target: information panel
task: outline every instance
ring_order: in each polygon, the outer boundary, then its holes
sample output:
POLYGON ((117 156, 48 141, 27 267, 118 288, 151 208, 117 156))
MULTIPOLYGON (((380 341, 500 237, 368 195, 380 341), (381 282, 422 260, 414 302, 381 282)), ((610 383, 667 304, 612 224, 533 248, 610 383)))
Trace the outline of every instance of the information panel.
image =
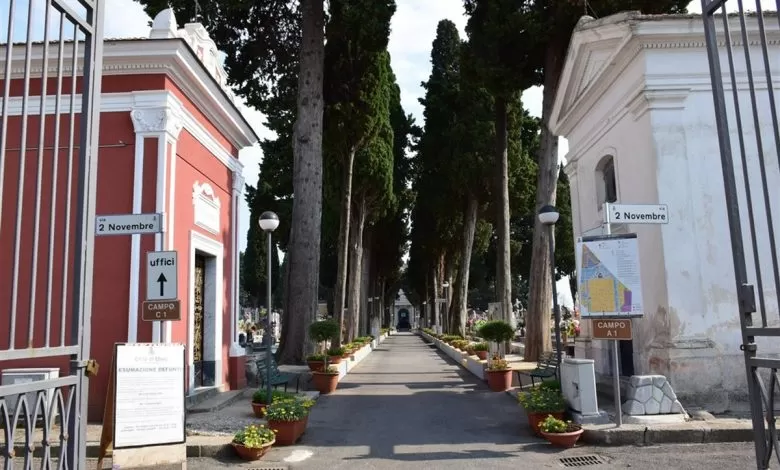
POLYGON ((643 308, 637 234, 589 237, 584 237, 578 245, 578 268, 579 290, 582 318, 607 317, 642 317, 643 308))
POLYGON ((184 344, 155 344, 133 343, 116 345, 114 378, 115 376, 114 449, 184 443, 185 439, 185 353, 184 344))

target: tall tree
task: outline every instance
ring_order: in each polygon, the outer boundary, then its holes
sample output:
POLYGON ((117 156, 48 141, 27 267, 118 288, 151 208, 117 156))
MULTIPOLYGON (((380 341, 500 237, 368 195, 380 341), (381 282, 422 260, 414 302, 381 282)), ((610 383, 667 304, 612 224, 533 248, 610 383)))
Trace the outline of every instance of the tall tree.
POLYGON ((225 65, 230 83, 249 105, 265 112, 267 107, 274 105, 281 79, 298 76, 298 85, 292 141, 293 156, 292 181, 294 194, 286 266, 282 337, 278 354, 281 363, 300 363, 311 345, 307 339, 307 327, 316 308, 319 262, 322 179, 322 143, 324 28, 324 0, 259 0, 240 2, 173 0, 138 0, 152 17, 165 8, 172 7, 180 20, 197 18, 208 30, 218 47, 226 54, 225 65))
POLYGON ((497 269, 497 292, 503 318, 513 324, 511 285, 511 242, 510 236, 509 167, 508 116, 510 103, 516 94, 537 82, 540 55, 536 43, 538 25, 529 0, 464 0, 469 19, 466 28, 484 85, 494 97, 495 149, 495 190, 494 195, 498 244, 497 269))
POLYGON ((361 332, 359 319, 363 274, 364 232, 367 220, 371 222, 384 215, 386 208, 394 206, 394 199, 392 182, 393 172, 393 129, 390 122, 390 105, 393 80, 391 73, 389 54, 385 51, 377 57, 376 66, 366 72, 372 75, 376 85, 370 98, 376 109, 377 131, 368 143, 356 154, 355 186, 352 217, 353 224, 350 231, 349 276, 349 290, 347 332, 348 341, 352 341, 361 332))
MULTIPOLYGON (((352 214, 353 171, 356 154, 367 146, 378 132, 380 119, 386 119, 387 109, 379 109, 380 101, 376 98, 384 92, 379 91, 384 84, 378 82, 378 64, 388 44, 391 18, 395 11, 395 0, 331 0, 329 12, 330 16, 327 33, 326 60, 326 99, 327 103, 326 120, 326 146, 329 154, 338 162, 341 169, 341 195, 340 222, 338 240, 338 263, 334 296, 334 308, 339 324, 343 325, 346 287, 347 283, 348 239, 351 232, 352 214)), ((336 339, 336 345, 340 345, 341 337, 336 339)))
MULTIPOLYGON (((549 122, 571 35, 578 20, 585 14, 597 14, 603 17, 620 11, 639 10, 648 14, 685 12, 689 0, 573 0, 567 1, 545 0, 534 0, 533 7, 537 24, 538 50, 544 52, 541 64, 543 71, 543 88, 542 121, 540 140, 539 170, 537 184, 536 209, 548 204, 556 205, 556 186, 558 178, 558 137, 550 130, 549 122)), ((550 348, 549 322, 552 298, 550 278, 549 239, 548 231, 534 218, 533 248, 530 277, 530 293, 528 309, 525 356, 526 360, 536 360, 541 352, 550 348)))
POLYGON ((441 284, 448 276, 446 259, 448 252, 458 239, 461 208, 451 205, 452 188, 448 176, 453 169, 450 161, 456 150, 455 140, 458 111, 454 105, 459 97, 460 57, 461 40, 455 24, 448 20, 441 20, 437 26, 437 34, 432 46, 431 55, 432 69, 428 81, 421 84, 427 92, 420 102, 424 107, 425 125, 418 144, 418 151, 415 160, 415 179, 413 185, 417 200, 412 214, 412 228, 409 273, 414 284, 420 289, 419 294, 429 302, 429 318, 433 323, 439 320, 439 303, 435 300, 442 296, 441 284))

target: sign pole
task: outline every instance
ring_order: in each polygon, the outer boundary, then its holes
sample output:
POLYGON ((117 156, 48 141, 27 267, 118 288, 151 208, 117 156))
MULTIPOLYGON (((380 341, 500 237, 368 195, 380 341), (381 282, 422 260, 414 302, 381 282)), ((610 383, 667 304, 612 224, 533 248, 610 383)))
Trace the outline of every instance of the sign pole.
MULTIPOLYGON (((622 409, 620 385, 619 366, 619 340, 615 339, 616 340, 610 340, 612 344, 612 353, 613 359, 612 363, 613 367, 612 373, 613 377, 613 388, 614 404, 616 412, 615 422, 617 427, 622 427, 622 409)), ((603 211, 605 219, 605 235, 611 235, 610 204, 608 203, 604 203, 603 211)))

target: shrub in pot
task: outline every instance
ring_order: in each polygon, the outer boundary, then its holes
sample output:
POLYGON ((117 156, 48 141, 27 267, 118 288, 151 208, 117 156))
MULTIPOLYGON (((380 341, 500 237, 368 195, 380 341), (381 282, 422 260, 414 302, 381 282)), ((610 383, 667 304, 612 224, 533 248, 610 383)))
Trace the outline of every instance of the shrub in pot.
POLYGON ((539 428, 542 435, 546 439, 552 444, 560 447, 569 448, 573 447, 584 431, 581 426, 570 421, 564 421, 549 414, 540 424, 539 428))
MULTIPOLYGON (((486 374, 489 386, 494 391, 504 391, 511 388, 512 378, 512 372, 504 358, 503 354, 499 353, 493 360, 489 362, 486 374), (497 359, 501 362, 495 366, 491 364, 497 359)), ((488 341, 493 341, 499 345, 512 339, 514 335, 514 330, 509 323, 499 320, 493 320, 483 323, 479 330, 479 336, 488 341)))
POLYGON ((327 352, 328 358, 330 363, 335 364, 339 364, 346 352, 346 349, 343 347, 330 347, 327 352))
POLYGON ((487 360, 489 348, 488 344, 483 342, 472 345, 474 351, 480 360, 487 360))
POLYGON ((262 425, 248 425, 241 430, 235 433, 231 444, 241 459, 249 461, 258 460, 268 452, 276 440, 275 433, 270 429, 262 425))
POLYGON ((534 388, 529 391, 518 394, 518 399, 520 403, 527 412, 530 427, 535 434, 542 436, 539 427, 546 417, 550 415, 559 420, 563 418, 567 405, 560 388, 560 383, 556 381, 547 381, 542 383, 539 387, 534 388))
POLYGON ((292 445, 298 440, 305 430, 306 420, 309 410, 298 400, 291 400, 271 404, 266 409, 266 418, 269 427, 276 432, 276 444, 281 446, 292 445))
POLYGON ((329 394, 336 390, 338 384, 339 372, 338 368, 330 365, 328 368, 322 371, 318 371, 312 372, 312 381, 316 389, 323 395, 329 394))
POLYGON ((318 354, 309 355, 307 358, 307 365, 311 371, 319 371, 323 370, 325 366, 326 356, 318 353, 318 354))
POLYGON ((335 321, 329 320, 321 320, 313 323, 309 325, 309 334, 312 340, 320 344, 321 352, 314 356, 307 358, 310 370, 314 372, 327 370, 329 357, 326 351, 325 343, 336 338, 340 331, 340 327, 335 321), (310 359, 315 356, 320 361, 310 359))

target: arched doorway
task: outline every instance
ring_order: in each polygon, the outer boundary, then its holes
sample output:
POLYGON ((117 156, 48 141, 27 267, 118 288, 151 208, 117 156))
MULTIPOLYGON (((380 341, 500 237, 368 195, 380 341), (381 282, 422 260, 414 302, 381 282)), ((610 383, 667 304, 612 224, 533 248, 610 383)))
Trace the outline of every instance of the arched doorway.
POLYGON ((407 330, 411 330, 411 325, 410 314, 409 310, 405 308, 401 308, 398 312, 398 322, 395 328, 399 331, 407 330))

